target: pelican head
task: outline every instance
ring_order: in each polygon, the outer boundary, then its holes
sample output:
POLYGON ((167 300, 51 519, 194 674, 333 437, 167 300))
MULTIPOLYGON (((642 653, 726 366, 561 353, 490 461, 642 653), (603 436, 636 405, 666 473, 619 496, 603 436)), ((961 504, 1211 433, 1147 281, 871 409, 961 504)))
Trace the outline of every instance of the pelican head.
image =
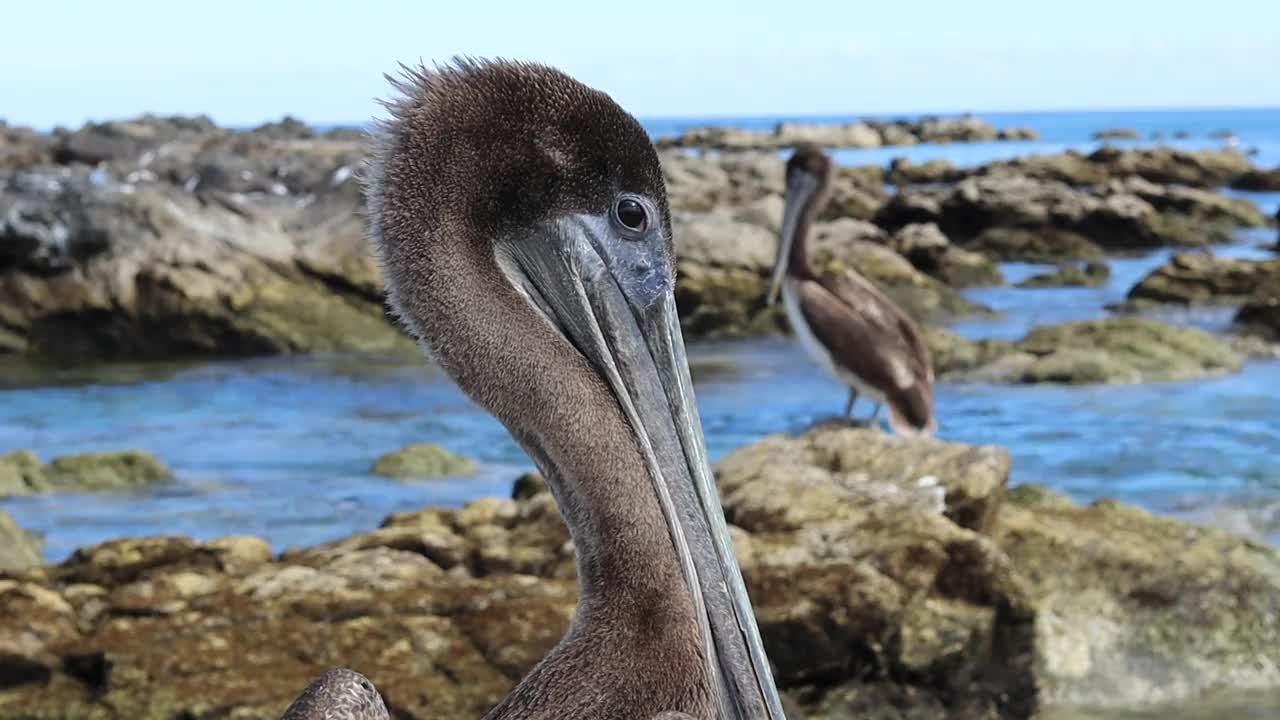
POLYGON ((457 60, 447 67, 410 70, 393 82, 399 92, 380 128, 366 181, 369 232, 383 269, 390 304, 425 349, 470 397, 502 421, 546 476, 574 540, 580 589, 578 612, 567 636, 490 717, 524 716, 518 708, 558 703, 552 716, 613 717, 628 703, 636 711, 705 708, 723 718, 782 718, 780 703, 735 557, 707 457, 674 301, 674 250, 667 197, 656 152, 641 125, 608 96, 546 66, 521 62, 457 60), (687 698, 656 700, 660 683, 683 688, 691 672, 696 682, 687 698), (648 614, 656 608, 680 622, 657 626, 648 614))
POLYGON ((805 142, 798 145, 786 164, 784 209, 773 275, 767 300, 768 306, 775 303, 783 280, 789 267, 793 264, 804 262, 804 239, 818 212, 828 199, 833 171, 832 161, 817 145, 805 142), (797 244, 797 235, 801 238, 797 244))
POLYGON ((310 683, 284 713, 281 720, 388 720, 389 714, 380 694, 369 680, 363 674, 347 669, 332 669, 321 674, 310 683))

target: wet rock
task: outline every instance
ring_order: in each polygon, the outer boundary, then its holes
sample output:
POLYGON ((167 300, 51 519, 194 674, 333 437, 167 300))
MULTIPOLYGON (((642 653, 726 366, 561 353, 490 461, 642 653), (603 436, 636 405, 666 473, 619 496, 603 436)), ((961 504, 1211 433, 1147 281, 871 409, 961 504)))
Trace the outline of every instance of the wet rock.
POLYGON ((1005 140, 1020 140, 1031 141, 1038 140, 1040 136, 1039 132, 1033 128, 1025 127, 1013 127, 1009 128, 1005 128, 1000 131, 1000 139, 1005 140))
POLYGON ((989 123, 975 116, 967 115, 943 117, 928 117, 923 119, 916 125, 915 132, 922 142, 943 144, 955 142, 976 142, 1000 139, 1000 132, 989 123))
POLYGON ((921 164, 916 164, 907 158, 897 157, 891 161, 886 177, 887 181, 895 185, 953 182, 962 178, 964 174, 956 169, 951 162, 945 159, 937 158, 929 160, 921 164))
POLYGON ((1280 284, 1280 260, 1253 260, 1217 257, 1201 253, 1181 253, 1173 257, 1169 262, 1150 273, 1129 291, 1128 298, 1133 301, 1186 304, 1213 302, 1244 302, 1266 286, 1280 284))
POLYGON ((1015 261, 1045 263, 1054 263, 1064 259, 1100 259, 1104 257, 1103 249, 1079 233, 1048 228, 1036 230, 1005 227, 995 227, 985 230, 967 244, 966 248, 997 258, 1002 261, 1015 261))
POLYGON ((955 247, 934 223, 905 225, 889 239, 889 247, 908 260, 915 268, 956 288, 996 285, 1003 284, 1003 277, 995 263, 985 255, 955 247))
POLYGON ((44 466, 35 454, 29 450, 16 450, 0 455, 0 497, 6 496, 36 494, 50 490, 52 486, 44 470, 44 466))
POLYGON ((1034 505, 1006 503, 999 516, 994 538, 1019 572, 1037 607, 1035 639, 1039 684, 1042 702, 1112 707, 1181 701, 1217 686, 1236 688, 1275 686, 1280 679, 1276 654, 1280 644, 1280 592, 1280 554, 1273 548, 1217 531, 1158 516, 1105 499, 1081 507, 1059 499, 1034 505))
POLYGON ((52 484, 60 489, 95 490, 111 490, 137 487, 163 481, 172 477, 172 472, 155 457, 141 450, 126 450, 115 452, 87 453, 58 457, 47 466, 46 472, 52 484))
POLYGON ((1003 131, 972 115, 950 117, 929 117, 916 121, 857 121, 845 123, 780 122, 769 130, 749 130, 733 127, 706 126, 689 128, 678 136, 658 138, 655 143, 659 148, 698 148, 719 150, 774 149, 792 147, 802 142, 812 142, 829 147, 868 148, 884 145, 911 145, 920 142, 936 143, 971 142, 994 140, 1029 139, 1035 137, 1035 131, 1027 128, 1013 128, 1003 131))
POLYGON ((1243 357, 1226 342, 1198 329, 1176 326, 1154 320, 1132 317, 1116 317, 1098 320, 1071 322, 1035 328, 1014 345, 1014 351, 975 371, 972 375, 984 379, 1020 383, 1057 383, 1074 384, 1151 382, 1187 379, 1237 370, 1243 363, 1243 357))
POLYGON ((1136 129, 1130 128, 1111 128, 1101 130, 1094 132, 1092 137, 1096 140, 1113 139, 1138 139, 1140 136, 1136 129))
POLYGON ((1238 175, 1231 183, 1231 187, 1238 190, 1257 192, 1280 192, 1280 167, 1268 169, 1250 169, 1238 175))
POLYGON ((475 470, 475 462, 432 443, 415 443, 381 456, 373 463, 372 472, 381 476, 400 479, 437 477, 467 474, 475 470))
POLYGON ((946 328, 930 325, 923 328, 926 343, 929 349, 935 373, 938 377, 963 376, 967 373, 988 365, 1000 358, 1013 352, 1013 343, 1009 341, 988 339, 972 340, 964 337, 946 328))
POLYGON ((1104 284, 1110 278, 1110 268, 1104 261, 1088 261, 1082 264, 1061 264, 1053 271, 1036 274, 1016 284, 1019 288, 1064 287, 1072 286, 1093 287, 1098 287, 1104 284))
POLYGON ((877 223, 892 230, 912 223, 935 222, 952 241, 964 245, 995 227, 1034 232, 1066 232, 1083 237, 1107 249, 1128 250, 1169 245, 1202 245, 1230 240, 1231 230, 1241 222, 1258 222, 1261 216, 1246 212, 1243 205, 1195 190, 1159 188, 1148 183, 1138 186, 1112 185, 1090 190, 1078 189, 1058 181, 1043 181, 1023 176, 994 175, 968 178, 950 186, 904 186, 877 214, 877 223))
POLYGON ((1104 184, 1109 181, 1136 178, 1159 184, 1171 184, 1199 188, 1215 188, 1227 185, 1255 168, 1244 154, 1233 148, 1213 148, 1187 150, 1169 147, 1139 148, 1123 148, 1105 146, 1087 154, 1072 150, 1057 154, 1032 154, 988 163, 956 172, 954 180, 980 176, 1026 177, 1047 181, 1051 180, 1082 188, 1104 184))
MULTIPOLYGON (((20 570, 40 563, 42 559, 41 552, 41 543, 37 537, 21 528, 8 514, 0 509, 0 571, 13 570, 20 570)), ((3 642, 0 642, 0 653, 4 652, 3 642)))
POLYGON ((1151 204, 1156 210, 1164 214, 1167 221, 1202 224, 1210 231, 1227 232, 1237 227, 1264 227, 1269 221, 1255 203, 1247 198, 1229 197, 1210 191, 1177 185, 1159 185, 1142 178, 1132 177, 1111 182, 1106 191, 1116 194, 1132 194, 1151 204))
POLYGON ((1238 311, 1234 319, 1235 327, 1245 333, 1270 342, 1280 343, 1280 281, 1273 280, 1259 288, 1253 295, 1238 311))
POLYGON ((42 465, 33 452, 21 450, 0 455, 0 496, 33 494, 52 491, 98 491, 134 488, 168 480, 173 473, 155 457, 141 450, 89 453, 58 457, 47 465, 42 465))
MULTIPOLYGON (((84 212, 74 216, 47 214, 39 217, 50 236, 89 237, 102 249, 87 256, 57 255, 66 266, 41 275, 30 270, 37 257, 0 273, 0 324, 12 350, 45 357, 166 358, 177 356, 226 356, 309 351, 410 349, 413 343, 387 319, 381 299, 370 299, 369 281, 333 277, 328 268, 369 267, 367 244, 355 244, 348 224, 345 244, 313 240, 311 230, 328 234, 334 225, 295 225, 303 213, 313 218, 315 207, 275 206, 228 195, 192 196, 176 188, 156 184, 140 187, 106 180, 101 183, 74 172, 66 176, 37 173, 11 179, 8 199, 60 207, 77 204, 84 212), (321 249, 351 253, 350 263, 332 257, 325 266, 310 261, 321 249)), ((347 223, 356 206, 339 199, 328 217, 345 213, 347 223)))

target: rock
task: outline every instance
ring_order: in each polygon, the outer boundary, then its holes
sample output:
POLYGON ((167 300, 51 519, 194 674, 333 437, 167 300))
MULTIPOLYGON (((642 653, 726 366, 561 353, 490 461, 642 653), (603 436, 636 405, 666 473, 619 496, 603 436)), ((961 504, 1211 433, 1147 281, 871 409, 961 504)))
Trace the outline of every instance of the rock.
POLYGON ((980 252, 1003 261, 1016 261, 1040 263, 1055 263, 1064 259, 1100 260, 1105 256, 1102 248, 1078 233, 1047 228, 1039 230, 1028 230, 1020 228, 994 227, 983 231, 965 246, 969 249, 980 252))
POLYGON ((383 455, 376 460, 372 468, 373 474, 397 479, 424 478, 469 474, 475 470, 475 462, 467 458, 460 456, 432 443, 416 443, 383 455))
POLYGON ((1261 169, 1250 169, 1236 176, 1231 183, 1231 187, 1238 190, 1257 192, 1280 192, 1280 167, 1267 170, 1261 169))
POLYGON ((1110 278, 1110 267, 1103 261, 1089 261, 1082 264, 1063 264, 1053 271, 1034 275, 1018 283, 1016 287, 1027 288, 1060 287, 1071 286, 1098 287, 1104 284, 1110 278))
POLYGON ((1098 320, 1080 321, 1037 327, 1015 344, 1012 352, 973 372, 970 376, 990 380, 1021 383, 1054 383, 1077 384, 1154 382, 1187 379, 1237 370, 1243 365, 1243 357, 1227 343, 1199 329, 1176 326, 1154 320, 1132 317, 1116 317, 1098 320))
POLYGON ((48 137, 28 127, 10 125, 0 119, 0 170, 32 166, 48 161, 51 143, 48 137))
POLYGON ((1003 128, 1000 132, 999 139, 1004 140, 1022 140, 1031 141, 1038 140, 1040 136, 1039 132, 1032 128, 1022 127, 1003 128))
POLYGON ((950 444, 935 439, 922 443, 871 431, 818 426, 799 437, 774 435, 730 453, 715 466, 729 522, 751 533, 801 531, 837 517, 874 514, 890 507, 910 508, 915 513, 945 515, 960 527, 981 532, 989 529, 997 513, 1010 467, 1009 453, 1000 447, 950 444))
POLYGON ((163 481, 172 477, 172 472, 153 456, 141 450, 127 450, 118 452, 86 453, 55 458, 45 469, 52 484, 60 489, 93 490, 113 490, 137 487, 163 481))
POLYGON ((875 148, 881 145, 881 135, 865 123, 855 122, 844 124, 781 122, 774 128, 774 135, 785 140, 779 140, 789 146, 805 142, 832 147, 875 148))
POLYGON ((17 450, 0 455, 0 497, 41 493, 50 490, 52 486, 45 472, 43 465, 35 454, 29 450, 17 450))
POLYGON ((802 142, 812 142, 829 147, 870 148, 882 145, 911 145, 919 142, 942 143, 1034 138, 1035 132, 1025 128, 1013 128, 1003 131, 998 130, 985 121, 971 115, 952 117, 929 117, 916 121, 857 121, 842 123, 780 122, 770 130, 748 130, 735 127, 704 126, 688 128, 681 135, 658 138, 654 143, 660 148, 699 148, 717 150, 755 150, 793 147, 802 142))
POLYGON ((995 176, 1008 177, 1019 176, 1048 181, 1056 181, 1080 188, 1105 184, 1111 180, 1140 179, 1159 184, 1172 184, 1197 188, 1216 188, 1232 183, 1241 176, 1256 170, 1244 154, 1233 148, 1186 150, 1168 147, 1140 148, 1123 148, 1104 146, 1086 155, 1072 149, 1060 154, 1034 154, 994 161, 975 167, 955 171, 954 182, 967 177, 995 176))
POLYGON ((217 128, 208 117, 161 117, 146 115, 137 118, 87 124, 75 131, 58 130, 54 134, 57 140, 54 150, 54 160, 61 164, 79 163, 93 165, 104 162, 130 160, 163 144, 183 138, 190 138, 207 134, 217 128))
POLYGON ((1137 193, 1154 189, 1149 183, 1136 188, 1123 185, 1106 186, 1093 191, 1080 190, 1058 181, 1043 181, 1023 176, 992 175, 968 178, 950 186, 907 186, 900 189, 877 214, 876 222, 892 231, 911 223, 935 222, 951 240, 963 246, 993 228, 1008 228, 1031 232, 1070 232, 1108 249, 1126 250, 1172 245, 1201 245, 1229 240, 1232 227, 1247 219, 1244 208, 1235 203, 1209 200, 1213 195, 1187 189, 1173 190, 1157 188, 1147 199, 1137 193))
POLYGON ((34 494, 52 491, 96 491, 134 488, 172 479, 172 472, 152 455, 141 450, 130 450, 61 456, 44 466, 30 450, 21 450, 0 455, 0 496, 34 494))
POLYGON ((310 231, 338 232, 334 224, 298 225, 299 219, 325 215, 312 204, 300 209, 220 194, 197 198, 177 188, 155 184, 139 187, 108 180, 99 183, 74 172, 66 176, 35 173, 14 175, 0 201, 48 210, 23 216, 28 224, 43 222, 44 235, 28 233, 31 238, 91 238, 74 247, 93 248, 93 252, 36 253, 0 271, 0 327, 13 338, 5 343, 14 351, 47 357, 167 358, 197 355, 229 356, 287 352, 348 350, 389 351, 412 348, 412 342, 387 319, 376 280, 332 276, 331 268, 359 268, 376 277, 365 243, 354 243, 351 216, 356 207, 352 200, 336 200, 327 216, 344 215, 346 244, 309 238, 310 231), (330 253, 342 250, 354 259, 315 263, 319 243, 330 253), (75 214, 63 213, 63 207, 80 208, 75 214))
POLYGON ((916 134, 924 143, 978 142, 1000 139, 1000 134, 991 124, 975 116, 966 114, 952 117, 926 117, 919 122, 916 129, 916 134))
POLYGON ((916 164, 907 158, 897 157, 891 161, 886 177, 887 181, 895 185, 901 185, 952 182, 957 181, 965 175, 956 169, 951 162, 945 159, 937 158, 929 160, 921 164, 916 164))
POLYGON ((929 325, 922 328, 929 351, 936 376, 943 378, 954 376, 962 377, 967 373, 990 364, 999 358, 1013 352, 1013 343, 1005 340, 970 340, 946 328, 929 325))
POLYGON ((1041 699, 1044 703, 1115 707, 1181 702, 1216 686, 1229 688, 1274 687, 1280 679, 1276 655, 1280 646, 1280 592, 1280 554, 1273 548, 1221 532, 1154 515, 1104 499, 1083 507, 1058 499, 1031 505, 1004 503, 993 537, 1019 573, 1037 608, 1034 643, 1041 699))
POLYGON ((1130 128, 1112 128, 1096 131, 1092 136, 1095 140, 1116 139, 1138 139, 1140 136, 1136 129, 1130 128))
POLYGON ((1250 300, 1241 306, 1234 318, 1234 324, 1241 331, 1270 342, 1280 343, 1280 281, 1273 280, 1256 290, 1250 300))
POLYGON ((1268 285, 1280 284, 1280 260, 1253 260, 1217 257, 1199 253, 1181 253, 1173 257, 1169 262, 1150 273, 1129 291, 1128 298, 1134 301, 1148 301, 1164 303, 1190 304, 1212 302, 1243 302, 1268 285))
POLYGON ((1267 218, 1251 199, 1227 197, 1210 191, 1176 185, 1158 185, 1142 178, 1132 177, 1110 182, 1108 191, 1115 194, 1132 194, 1149 203, 1160 212, 1165 214, 1167 221, 1205 224, 1211 232, 1216 230, 1221 234, 1226 234, 1238 227, 1262 227, 1268 224, 1267 218))
POLYGON ((984 255, 952 246, 935 224, 907 224, 891 237, 888 244, 893 250, 904 257, 917 269, 942 281, 955 288, 995 285, 1003 284, 1003 277, 995 263, 984 255))
MULTIPOLYGON (((0 572, 24 569, 42 562, 41 544, 38 538, 23 529, 4 511, 0 509, 0 572)), ((0 640, 0 653, 4 652, 4 643, 0 640)))

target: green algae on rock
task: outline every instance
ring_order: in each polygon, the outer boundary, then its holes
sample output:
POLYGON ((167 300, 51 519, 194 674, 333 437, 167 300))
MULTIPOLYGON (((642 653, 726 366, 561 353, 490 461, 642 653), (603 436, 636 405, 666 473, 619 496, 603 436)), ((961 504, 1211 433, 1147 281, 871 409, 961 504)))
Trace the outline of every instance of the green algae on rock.
POLYGON ((42 465, 36 455, 27 449, 0 455, 0 496, 36 494, 53 491, 97 491, 135 488, 163 481, 172 478, 172 471, 146 451, 133 450, 87 453, 58 457, 46 465, 42 465))
POLYGON ((1238 370, 1245 358, 1226 341, 1196 328, 1181 327, 1152 319, 1132 317, 1114 317, 1096 320, 1076 321, 1034 328, 1021 340, 1012 345, 1012 351, 964 374, 974 379, 1019 383, 1052 383, 1075 384, 1152 382, 1182 380, 1238 370))
POLYGON ((1246 301, 1270 286, 1280 286, 1280 260, 1257 260, 1217 257, 1200 253, 1180 253, 1165 264, 1151 272, 1129 291, 1128 300, 1183 304, 1210 303, 1237 303, 1246 301))
POLYGON ((381 456, 373 463, 372 472, 379 476, 401 479, 426 478, 468 474, 476 469, 475 463, 471 459, 458 455, 432 443, 415 443, 381 456))
POLYGON ((29 450, 16 450, 0 455, 0 496, 37 494, 51 489, 51 485, 44 471, 43 465, 35 454, 29 450))
POLYGON ((1016 287, 1025 288, 1068 287, 1072 286, 1093 287, 1098 287, 1104 284, 1110 278, 1110 268, 1105 262, 1097 261, 1087 261, 1082 265, 1069 263, 1060 265, 1056 270, 1034 275, 1018 283, 1016 287))

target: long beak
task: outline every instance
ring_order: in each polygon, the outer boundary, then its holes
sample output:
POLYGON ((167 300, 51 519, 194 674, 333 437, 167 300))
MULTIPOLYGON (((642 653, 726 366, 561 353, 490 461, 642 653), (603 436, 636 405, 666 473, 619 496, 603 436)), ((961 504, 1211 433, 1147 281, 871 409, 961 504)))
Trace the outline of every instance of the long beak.
POLYGON ((767 305, 773 305, 776 301, 783 280, 785 276, 799 225, 801 215, 811 202, 818 187, 818 179, 807 172, 794 173, 788 180, 776 259, 769 292, 767 298, 767 305))
POLYGON ((593 363, 618 399, 641 446, 693 601, 708 656, 708 674, 716 679, 720 720, 784 720, 785 716, 736 559, 707 454, 673 293, 673 261, 660 237, 652 235, 640 240, 619 238, 603 217, 576 216, 552 223, 550 240, 512 243, 507 251, 522 273, 526 292, 568 339, 593 363))

